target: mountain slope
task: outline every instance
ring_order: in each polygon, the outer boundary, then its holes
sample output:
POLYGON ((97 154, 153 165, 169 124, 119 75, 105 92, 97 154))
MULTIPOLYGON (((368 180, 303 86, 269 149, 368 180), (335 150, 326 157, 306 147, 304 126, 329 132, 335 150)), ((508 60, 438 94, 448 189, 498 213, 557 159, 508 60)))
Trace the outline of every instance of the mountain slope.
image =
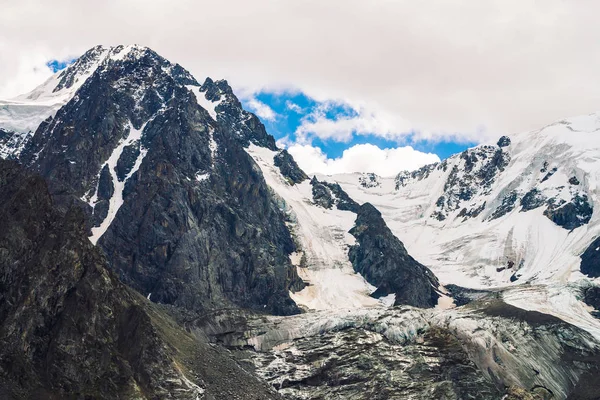
POLYGON ((599 337, 600 326, 582 301, 582 291, 591 284, 600 283, 584 276, 580 270, 594 278, 593 256, 597 247, 592 242, 600 235, 598 183, 600 176, 599 152, 600 148, 600 119, 597 114, 557 122, 538 131, 502 137, 496 145, 479 146, 413 172, 403 172, 394 178, 384 178, 373 175, 350 174, 321 178, 337 181, 355 200, 374 203, 396 236, 404 242, 409 252, 429 266, 444 285, 453 284, 469 288, 502 290, 507 301, 518 307, 552 314, 586 329, 599 337))
POLYGON ((558 122, 539 131, 502 138, 496 146, 480 146, 451 157, 441 163, 424 167, 419 171, 401 173, 395 178, 376 178, 380 185, 373 187, 362 187, 357 174, 335 177, 351 195, 361 201, 370 201, 380 208, 392 229, 414 254, 436 268, 443 281, 475 287, 499 286, 523 282, 565 281, 579 268, 578 256, 600 232, 597 220, 598 197, 596 191, 599 168, 597 152, 600 147, 600 137, 595 133, 600 126, 597 114, 558 122))
POLYGON ((361 206, 353 200, 338 186, 308 178, 297 166, 288 152, 276 151, 252 144, 246 149, 260 167, 268 185, 273 191, 282 209, 287 214, 288 224, 297 242, 297 250, 293 258, 301 276, 308 284, 305 289, 292 295, 294 300, 308 308, 319 310, 406 304, 421 307, 435 307, 440 294, 439 284, 433 274, 409 255, 402 244, 389 230, 378 212, 369 203, 361 206), (372 300, 378 298, 379 302, 372 300))
POLYGON ((13 162, 0 160, 0 218, 5 224, 0 235, 0 398, 30 398, 50 399, 79 398, 171 398, 176 399, 229 398, 233 393, 240 398, 276 398, 272 393, 221 352, 187 333, 158 308, 124 285, 110 272, 100 252, 86 239, 82 212, 74 207, 65 216, 54 209, 45 182, 39 177, 26 172, 13 162))
POLYGON ((75 203, 89 210, 92 229, 91 240, 103 249, 113 269, 118 272, 122 280, 157 302, 173 304, 197 311, 236 305, 279 314, 295 313, 299 310, 289 296, 289 288, 301 288, 302 284, 288 258, 294 246, 281 213, 272 200, 260 173, 256 171, 242 146, 250 137, 267 138, 264 128, 256 118, 243 111, 225 81, 215 84, 208 81, 202 88, 183 68, 169 62, 151 50, 137 46, 120 46, 109 51, 113 56, 104 58, 68 103, 57 112, 55 117, 39 128, 18 159, 45 177, 58 204, 65 209, 75 203), (226 111, 230 122, 222 125, 216 121, 214 108, 226 111))

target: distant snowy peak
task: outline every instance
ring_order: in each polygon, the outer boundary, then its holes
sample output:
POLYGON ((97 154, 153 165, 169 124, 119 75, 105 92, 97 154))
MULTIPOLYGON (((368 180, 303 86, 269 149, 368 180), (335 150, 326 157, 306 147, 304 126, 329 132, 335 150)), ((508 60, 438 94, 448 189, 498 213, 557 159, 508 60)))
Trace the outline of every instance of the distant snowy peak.
POLYGON ((348 194, 358 202, 370 202, 377 207, 392 230, 405 244, 410 254, 432 268, 443 284, 452 283, 473 288, 485 288, 524 283, 542 283, 578 279, 582 277, 579 271, 580 256, 600 234, 598 183, 600 179, 600 118, 598 113, 559 121, 536 131, 504 136, 497 143, 477 146, 438 163, 425 166, 415 171, 399 173, 395 178, 373 178, 379 185, 371 185, 369 176, 357 174, 336 175, 329 178, 339 183, 348 194))
POLYGON ((85 53, 72 64, 68 66, 63 70, 57 72, 42 84, 30 92, 16 97, 12 101, 28 105, 41 104, 50 106, 56 104, 65 104, 73 95, 76 91, 96 69, 102 60, 108 53, 109 49, 100 46, 96 46, 85 53))
MULTIPOLYGON (((512 140, 507 136, 501 137, 496 146, 482 145, 453 156, 439 163, 427 165, 417 170, 398 174, 395 180, 395 191, 411 191, 414 187, 422 185, 428 186, 436 196, 428 209, 428 216, 439 221, 459 222, 478 217, 482 220, 493 220, 504 216, 514 210, 526 212, 543 206, 545 216, 561 227, 571 230, 589 222, 594 208, 582 183, 585 179, 585 172, 575 167, 575 161, 585 150, 578 141, 583 138, 574 138, 574 132, 584 133, 570 129, 572 123, 567 120, 549 126, 537 132, 514 135, 512 140)), ((591 147, 600 148, 597 138, 589 138, 591 147)), ((589 116, 590 122, 597 120, 596 116, 589 116)))

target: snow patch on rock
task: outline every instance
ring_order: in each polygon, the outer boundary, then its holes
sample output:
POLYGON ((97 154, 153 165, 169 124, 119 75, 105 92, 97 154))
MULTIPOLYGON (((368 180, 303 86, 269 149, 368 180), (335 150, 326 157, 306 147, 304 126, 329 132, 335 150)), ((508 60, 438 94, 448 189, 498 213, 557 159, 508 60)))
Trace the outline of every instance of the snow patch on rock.
MULTIPOLYGON (((101 167, 100 171, 107 165, 111 176, 114 189, 113 195, 109 201, 109 209, 106 217, 99 226, 92 228, 92 234, 89 239, 95 245, 112 223, 119 209, 122 205, 124 201, 123 194, 127 181, 137 172, 148 150, 142 146, 140 140, 144 129, 147 123, 144 124, 139 130, 134 128, 129 122, 129 134, 125 139, 120 141, 118 145, 113 151, 110 157, 101 167), (131 145, 136 141, 140 143, 140 153, 137 158, 132 169, 121 182, 118 178, 116 169, 118 161, 125 147, 131 145)), ((96 188, 96 192, 90 201, 90 205, 94 206, 97 199, 98 188, 96 188)))

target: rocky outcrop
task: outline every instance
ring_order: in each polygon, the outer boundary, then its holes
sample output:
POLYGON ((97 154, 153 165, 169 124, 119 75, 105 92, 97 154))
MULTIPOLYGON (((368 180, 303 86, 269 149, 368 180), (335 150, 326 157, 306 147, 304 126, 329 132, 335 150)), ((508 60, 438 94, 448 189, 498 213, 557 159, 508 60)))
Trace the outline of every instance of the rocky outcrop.
POLYGON ((555 167, 550 170, 546 172, 546 174, 541 180, 541 182, 545 182, 546 181, 556 173, 558 169, 559 168, 555 167))
POLYGON ((292 184, 296 184, 300 183, 309 178, 299 167, 291 155, 286 151, 288 150, 282 149, 274 158, 274 165, 278 167, 282 175, 292 184))
POLYGON ((349 232, 356 238, 356 245, 351 246, 348 255, 354 270, 360 274, 371 284, 378 288, 371 296, 378 298, 393 294, 395 298, 395 305, 406 304, 418 307, 432 307, 437 304, 439 283, 433 273, 426 267, 420 264, 409 255, 403 244, 391 231, 385 223, 380 213, 375 207, 368 203, 360 205, 349 196, 338 183, 320 182, 315 176, 311 180, 313 202, 317 205, 327 209, 336 208, 343 211, 350 211, 357 214, 355 225, 349 232))
POLYGON ((491 220, 499 218, 509 213, 515 208, 518 197, 518 193, 516 191, 512 191, 504 196, 502 200, 502 204, 495 210, 490 218, 491 220))
POLYGON ((25 133, 15 132, 8 130, 0 128, 0 159, 17 159, 23 149, 31 138, 31 133, 25 133))
POLYGON ((581 259, 580 269, 582 273, 589 276, 593 278, 600 277, 600 236, 591 243, 580 257, 581 259))
POLYGON ((0 160, 0 219, 4 224, 0 234, 0 397, 4 399, 43 399, 84 398, 107 399, 126 398, 227 399, 232 398, 249 399, 277 397, 255 378, 243 370, 222 351, 191 335, 181 328, 158 307, 124 285, 109 271, 101 252, 87 241, 82 211, 75 206, 64 215, 55 209, 45 183, 41 177, 25 173, 16 163, 0 160))
POLYGON ((395 187, 397 191, 401 187, 405 187, 411 181, 416 180, 420 181, 424 179, 427 179, 434 170, 441 170, 446 171, 447 167, 447 161, 445 160, 440 163, 434 163, 426 165, 416 170, 412 171, 405 171, 401 172, 397 175, 395 179, 396 182, 395 187))
POLYGON ((330 209, 334 206, 340 210, 358 213, 360 205, 355 201, 343 190, 339 184, 327 182, 325 181, 321 182, 315 177, 313 177, 310 182, 312 188, 313 202, 318 205, 324 208, 330 209))
POLYGON ((274 138, 266 132, 266 129, 258 117, 252 113, 245 111, 226 80, 214 81, 208 77, 200 88, 201 92, 205 93, 208 100, 220 102, 215 109, 218 113, 217 118, 223 129, 226 129, 231 137, 236 138, 245 148, 251 143, 273 150, 278 150, 274 138))
POLYGON ((357 239, 357 245, 350 247, 349 256, 356 272, 360 273, 367 281, 378 288, 372 295, 377 298, 391 294, 395 294, 395 305, 405 304, 420 307, 432 307, 436 305, 439 297, 437 290, 439 286, 437 279, 432 272, 409 255, 404 246, 392 233, 385 223, 379 211, 369 203, 364 203, 359 209, 355 225, 350 232, 357 239))
POLYGON ((570 202, 562 203, 564 202, 556 203, 552 201, 548 204, 548 208, 544 211, 544 215, 546 216, 556 224, 568 230, 573 230, 588 223, 592 217, 593 209, 586 194, 575 193, 570 202))
POLYGON ((364 173, 363 175, 359 177, 359 184, 364 188, 372 188, 379 187, 382 185, 381 184, 379 180, 379 176, 373 173, 364 173))
POLYGON ((588 223, 592 217, 593 209, 586 194, 573 191, 571 200, 568 202, 557 197, 547 198, 540 189, 533 188, 522 197, 521 202, 521 211, 529 211, 540 207, 545 206, 544 215, 561 227, 568 230, 572 230, 588 223))
POLYGON ((335 203, 331 192, 327 186, 317 180, 317 179, 314 175, 310 182, 312 188, 312 192, 313 202, 317 205, 326 209, 331 209, 335 203))
POLYGON ((360 205, 349 196, 341 187, 338 183, 322 182, 329 190, 335 198, 335 204, 337 209, 345 211, 350 211, 355 213, 359 212, 360 205))
POLYGON ((511 143, 511 139, 507 136, 501 136, 497 143, 498 148, 499 147, 506 147, 510 146, 511 143))

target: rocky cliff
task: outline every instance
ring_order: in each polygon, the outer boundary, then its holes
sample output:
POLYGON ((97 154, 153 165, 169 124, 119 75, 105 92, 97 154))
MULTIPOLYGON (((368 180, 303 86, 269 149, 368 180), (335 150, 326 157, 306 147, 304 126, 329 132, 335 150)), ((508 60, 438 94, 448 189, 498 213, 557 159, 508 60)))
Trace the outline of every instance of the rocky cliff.
POLYGON ((123 284, 108 270, 104 256, 87 240, 83 215, 77 206, 63 214, 55 209, 44 180, 23 170, 16 163, 0 160, 0 220, 4 221, 0 234, 0 397, 4 399, 131 398, 148 399, 161 398, 184 399, 277 398, 271 392, 221 351, 183 330, 159 308, 123 284))

